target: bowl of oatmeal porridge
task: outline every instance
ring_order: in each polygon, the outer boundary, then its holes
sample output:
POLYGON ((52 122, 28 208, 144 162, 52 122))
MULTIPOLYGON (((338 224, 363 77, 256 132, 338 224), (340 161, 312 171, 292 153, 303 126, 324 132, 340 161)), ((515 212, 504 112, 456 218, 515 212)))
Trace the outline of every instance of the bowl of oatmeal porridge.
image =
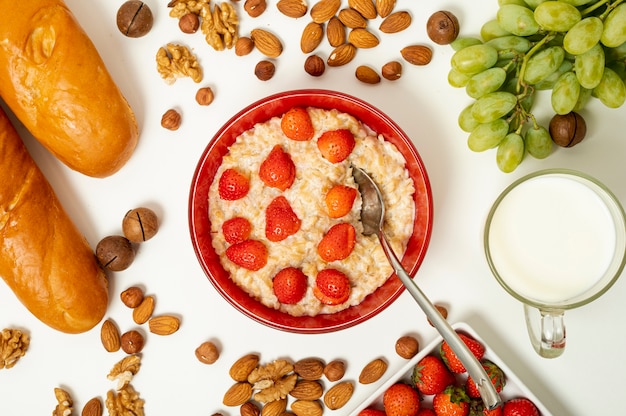
MULTIPOLYGON (((217 291, 235 308, 255 321, 276 329, 300 333, 321 333, 345 329, 371 318, 389 306, 405 289, 390 267, 375 236, 363 236, 360 221, 361 198, 358 192, 353 192, 353 202, 339 216, 330 214, 327 198, 332 188, 358 189, 352 177, 352 166, 363 167, 380 185, 387 208, 384 230, 405 268, 412 276, 416 273, 427 251, 432 227, 432 196, 426 169, 411 140, 393 120, 371 105, 353 96, 328 90, 295 90, 272 95, 247 106, 220 128, 201 155, 192 180, 189 201, 189 222, 192 245, 202 269, 217 291), (264 170, 276 149, 291 162, 289 186, 272 185, 263 176, 264 170), (282 123, 286 113, 295 108, 304 111, 310 120, 311 136, 305 140, 290 138, 282 123), (341 130, 350 132, 351 148, 342 160, 330 160, 323 150, 324 136, 341 130), (343 284, 329 283, 321 292, 344 290, 336 299, 320 294, 321 278, 328 268, 341 276, 343 284), (277 278, 284 269, 297 270, 302 277, 298 285, 277 278), (233 232, 227 227, 234 219, 245 222, 245 233, 233 241, 233 232), (347 244, 343 236, 330 238, 330 230, 343 227, 351 229, 351 239, 347 244), (290 231, 278 237, 269 234, 270 224, 283 226, 286 220, 290 231), (240 183, 229 179, 232 172, 237 172, 245 183, 245 192, 234 196, 240 183), (296 299, 285 300, 284 288, 301 287, 296 299), (343 255, 325 256, 321 247, 329 246, 331 252, 340 251, 343 255), (284 215, 285 209, 272 210, 278 200, 286 207, 289 215, 284 215), (282 213, 275 220, 273 212, 282 213)), ((283 174, 286 170, 276 168, 272 173, 283 174)))

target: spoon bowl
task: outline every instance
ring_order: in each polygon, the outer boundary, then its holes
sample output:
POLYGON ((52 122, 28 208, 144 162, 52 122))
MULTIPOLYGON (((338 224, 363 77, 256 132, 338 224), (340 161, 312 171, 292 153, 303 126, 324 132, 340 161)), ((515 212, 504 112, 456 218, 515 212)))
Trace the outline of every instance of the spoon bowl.
POLYGON ((416 301, 427 317, 443 338, 450 346, 475 382, 485 405, 488 409, 493 409, 503 404, 499 395, 478 359, 473 355, 467 346, 435 307, 405 270, 397 257, 384 233, 383 228, 385 216, 385 207, 380 189, 374 181, 363 169, 353 166, 352 174, 357 184, 362 198, 361 219, 364 235, 377 235, 382 246, 384 252, 398 277, 416 301))

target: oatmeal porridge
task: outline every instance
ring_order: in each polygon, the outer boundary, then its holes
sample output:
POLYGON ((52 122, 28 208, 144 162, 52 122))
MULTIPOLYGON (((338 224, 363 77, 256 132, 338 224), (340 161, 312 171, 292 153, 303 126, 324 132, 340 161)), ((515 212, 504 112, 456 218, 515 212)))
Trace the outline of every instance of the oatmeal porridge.
POLYGON ((341 185, 357 189, 352 173, 351 165, 364 168, 380 186, 387 209, 386 217, 394 221, 386 221, 384 229, 397 255, 401 258, 412 232, 415 213, 414 185, 405 166, 405 159, 393 144, 385 140, 352 116, 338 111, 310 107, 305 109, 310 117, 314 131, 310 140, 294 140, 287 137, 281 128, 281 117, 274 117, 241 134, 230 147, 215 175, 209 190, 209 217, 211 224, 212 244, 224 268, 235 282, 249 294, 268 307, 296 316, 311 316, 337 312, 360 303, 386 281, 392 272, 376 236, 363 236, 360 220, 361 199, 358 191, 348 212, 339 218, 330 218, 324 197, 333 186, 341 185), (256 270, 239 266, 226 255, 228 247, 234 245, 224 236, 223 225, 227 220, 240 217, 247 219, 250 226, 246 239, 258 242, 266 251, 266 261, 256 270), (269 186, 260 178, 259 169, 270 153, 278 145, 291 159, 296 170, 291 184, 284 190, 269 186), (279 241, 270 240, 266 235, 266 207, 280 197, 286 199, 299 223, 294 233, 279 241), (354 247, 345 258, 328 262, 322 259, 317 247, 333 225, 351 223, 355 231, 354 247), (325 304, 313 293, 319 271, 329 268, 343 272, 349 281, 349 297, 339 304, 325 304), (281 303, 274 292, 273 279, 284 268, 297 268, 306 275, 307 285, 301 299, 295 303, 281 303), (322 156, 317 142, 322 133, 347 128, 354 137, 354 146, 345 160, 333 163, 322 156), (245 195, 231 200, 220 197, 220 179, 227 170, 236 170, 247 178, 248 186, 245 195))

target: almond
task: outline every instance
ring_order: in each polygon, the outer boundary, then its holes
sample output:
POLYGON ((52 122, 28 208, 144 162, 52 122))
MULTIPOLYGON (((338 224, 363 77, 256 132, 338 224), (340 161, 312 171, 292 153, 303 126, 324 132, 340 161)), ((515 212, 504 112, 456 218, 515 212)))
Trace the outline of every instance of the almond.
POLYGON ((408 62, 414 65, 425 65, 431 62, 432 56, 432 50, 428 46, 422 45, 412 45, 405 47, 401 50, 401 54, 404 59, 408 62))
POLYGON ((265 404, 261 410, 261 416, 282 416, 286 410, 287 404, 287 399, 279 399, 265 404))
POLYGON ((145 296, 141 303, 138 307, 134 308, 132 315, 134 322, 140 325, 148 321, 151 317, 154 310, 155 302, 155 298, 152 296, 145 296))
POLYGON ((320 359, 314 358, 306 358, 298 361, 294 364, 294 372, 299 375, 302 379, 309 380, 319 380, 322 376, 325 365, 320 359))
POLYGON ((281 13, 288 17, 294 18, 298 18, 304 16, 308 10, 308 6, 305 0, 279 0, 276 6, 281 13))
POLYGON ((349 7, 359 12, 364 18, 369 19, 374 19, 377 17, 377 13, 376 8, 372 0, 348 0, 349 7))
POLYGON ((324 403, 329 409, 334 410, 338 409, 342 407, 349 401, 352 396, 354 390, 354 386, 352 382, 348 381, 344 381, 334 385, 325 393, 324 398, 324 403))
POLYGON ((164 315, 160 316, 149 319, 148 323, 150 332, 151 332, 157 335, 169 335, 175 333, 179 329, 180 325, 180 319, 174 316, 170 315, 164 315))
POLYGON ((300 400, 316 400, 323 396, 323 388, 319 381, 313 380, 307 380, 301 379, 296 382, 294 388, 288 393, 293 397, 300 400))
POLYGON ((395 6, 396 2, 396 0, 375 0, 375 4, 378 15, 383 18, 387 17, 393 10, 395 6))
POLYGON ((402 64, 397 61, 391 61, 383 65, 382 70, 382 76, 386 79, 392 81, 396 80, 400 78, 402 74, 402 64))
POLYGON ((81 416, 103 416, 103 406, 101 401, 99 397, 94 397, 87 402, 84 407, 81 413, 81 416))
POLYGON ((257 366, 259 362, 260 358, 257 354, 247 354, 238 359, 231 367, 229 371, 229 374, 233 380, 238 381, 246 381, 249 375, 257 366))
POLYGON ((328 21, 326 29, 326 34, 328 41, 331 46, 336 47, 346 42, 346 28, 336 16, 334 16, 328 21))
POLYGON ((119 350, 121 346, 120 335, 119 329, 112 320, 108 319, 103 322, 101 329, 101 341, 106 351, 111 352, 115 352, 119 350))
POLYGON ((296 416, 322 416, 323 412, 323 409, 321 405, 318 401, 306 400, 297 400, 291 404, 291 409, 296 416))
POLYGON ((366 65, 361 65, 356 68, 355 75, 358 80, 365 83, 370 84, 375 84, 379 83, 381 79, 377 72, 372 68, 366 65))
POLYGON ((238 382, 233 385, 228 389, 224 395, 223 400, 223 404, 227 406, 240 406, 247 402, 251 398, 253 389, 251 384, 246 382, 238 382))
POLYGON ((351 28, 365 28, 367 25, 367 21, 360 13, 355 10, 350 8, 346 8, 339 11, 337 17, 346 27, 351 28))
POLYGON ((327 21, 335 15, 339 9, 341 4, 341 0, 320 0, 311 8, 310 13, 311 17, 315 23, 323 23, 327 21))
POLYGON ((250 36, 256 48, 263 54, 268 57, 273 58, 279 57, 283 50, 282 44, 278 37, 272 33, 266 30, 262 29, 253 29, 250 36))
POLYGON ((380 31, 388 34, 397 33, 409 27, 412 21, 412 17, 408 12, 404 11, 398 11, 387 16, 381 23, 379 27, 380 31))
POLYGON ((370 384, 378 381, 387 370, 387 362, 380 358, 377 358, 368 363, 362 370, 359 376, 359 382, 362 384, 370 384))
POLYGON ((357 28, 350 31, 348 35, 348 42, 354 45, 355 47, 364 49, 369 48, 373 48, 379 44, 379 39, 374 34, 370 32, 366 29, 361 28, 357 28))
POLYGON ((335 48, 330 54, 327 60, 327 64, 332 67, 342 66, 350 62, 355 57, 356 53, 356 47, 350 43, 346 43, 335 48))
POLYGON ((305 27, 302 33, 300 43, 301 49, 303 53, 310 53, 318 47, 322 40, 324 31, 322 25, 318 23, 314 22, 309 22, 305 27))

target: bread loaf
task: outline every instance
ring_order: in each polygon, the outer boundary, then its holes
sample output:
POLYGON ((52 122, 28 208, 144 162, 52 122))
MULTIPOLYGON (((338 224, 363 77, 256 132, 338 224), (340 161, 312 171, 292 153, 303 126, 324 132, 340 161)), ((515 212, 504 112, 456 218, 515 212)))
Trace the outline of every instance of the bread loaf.
POLYGON ((0 275, 22 303, 40 320, 51 327, 66 333, 77 333, 89 330, 101 320, 108 306, 108 286, 105 274, 99 266, 92 249, 65 211, 51 186, 30 155, 5 113, 0 110, 0 275))
POLYGON ((39 0, 17 1, 0 0, 0 8, 9 12, 0 22, 0 96, 35 138, 64 163, 72 169, 93 177, 106 177, 118 171, 128 160, 136 147, 138 136, 138 129, 134 113, 110 75, 94 45, 62 0, 39 0))

